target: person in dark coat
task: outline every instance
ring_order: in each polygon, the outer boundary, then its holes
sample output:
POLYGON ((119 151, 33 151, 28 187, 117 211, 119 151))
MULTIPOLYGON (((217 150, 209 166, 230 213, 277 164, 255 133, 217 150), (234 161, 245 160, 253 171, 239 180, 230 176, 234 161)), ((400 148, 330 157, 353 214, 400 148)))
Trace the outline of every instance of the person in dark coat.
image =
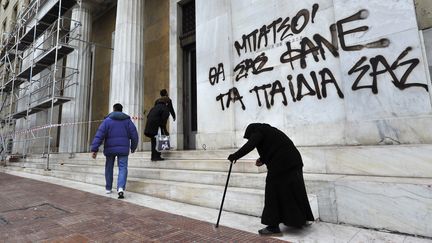
POLYGON ((156 100, 154 107, 150 110, 147 116, 147 120, 144 132, 145 136, 149 137, 151 140, 151 160, 156 161, 165 160, 161 157, 161 153, 156 150, 156 139, 155 137, 158 133, 158 129, 161 128, 161 133, 165 135, 169 135, 169 134, 166 128, 166 124, 169 117, 170 113, 168 105, 168 99, 162 97, 156 100))
POLYGON ((305 187, 302 170, 303 164, 301 155, 289 137, 276 128, 264 123, 251 123, 246 129, 244 136, 249 141, 234 153, 229 155, 228 160, 234 163, 241 158, 256 148, 260 157, 256 161, 256 166, 266 165, 268 170, 266 179, 264 208, 261 219, 261 223, 268 226, 258 231, 262 235, 268 235, 281 234, 279 224, 284 223, 285 225, 300 228, 305 225, 309 221, 315 221, 313 216, 309 203, 305 187))
POLYGON ((166 102, 170 113, 174 122, 176 119, 176 115, 172 104, 172 100, 169 98, 168 93, 166 89, 162 89, 161 91, 160 89, 160 95, 161 97, 155 101, 155 104, 159 102, 157 101, 162 101, 166 102))
POLYGON ((124 192, 126 184, 128 171, 128 158, 129 152, 134 153, 137 148, 138 142, 138 132, 130 117, 122 112, 122 105, 117 103, 113 107, 113 111, 104 120, 99 127, 91 145, 92 156, 95 160, 100 146, 104 142, 104 154, 106 158, 105 168, 106 190, 107 193, 111 193, 113 180, 113 170, 115 158, 117 157, 119 169, 117 185, 118 197, 120 199, 124 198, 124 192))

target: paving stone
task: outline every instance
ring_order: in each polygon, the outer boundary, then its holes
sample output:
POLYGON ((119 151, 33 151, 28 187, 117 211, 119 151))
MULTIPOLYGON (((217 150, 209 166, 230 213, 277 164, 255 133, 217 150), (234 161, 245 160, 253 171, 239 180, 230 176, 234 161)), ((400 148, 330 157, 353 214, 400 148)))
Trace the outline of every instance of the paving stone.
POLYGON ((0 227, 1 241, 10 242, 42 242, 46 243, 65 242, 90 242, 94 241, 123 242, 282 242, 277 239, 263 237, 247 232, 222 226, 216 229, 209 223, 159 211, 126 202, 52 184, 6 174, 0 173, 0 227))

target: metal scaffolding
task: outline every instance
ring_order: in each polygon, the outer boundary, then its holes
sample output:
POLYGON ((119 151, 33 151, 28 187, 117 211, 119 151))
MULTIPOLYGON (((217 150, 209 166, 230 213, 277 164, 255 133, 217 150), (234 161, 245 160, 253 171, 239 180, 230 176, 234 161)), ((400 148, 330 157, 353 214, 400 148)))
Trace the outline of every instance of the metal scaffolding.
POLYGON ((71 43, 77 43, 80 37, 81 23, 69 17, 72 8, 76 5, 81 6, 80 1, 70 0, 33 0, 24 10, 19 13, 14 28, 4 40, 0 50, 0 104, 2 159, 7 155, 24 157, 28 154, 31 146, 37 144, 40 151, 47 159, 46 169, 49 169, 49 155, 56 150, 55 140, 53 136, 54 122, 60 114, 58 107, 75 97, 64 97, 64 89, 76 84, 75 76, 78 72, 78 66, 73 67, 67 66, 66 57, 77 48, 71 43), (46 116, 44 129, 35 129, 31 117, 42 113, 46 116))

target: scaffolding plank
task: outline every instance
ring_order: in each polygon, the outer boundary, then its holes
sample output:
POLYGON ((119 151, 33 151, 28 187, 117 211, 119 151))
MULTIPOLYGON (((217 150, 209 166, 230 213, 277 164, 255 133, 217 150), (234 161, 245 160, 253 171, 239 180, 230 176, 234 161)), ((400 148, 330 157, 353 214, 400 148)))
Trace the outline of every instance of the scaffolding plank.
MULTIPOLYGON (((56 96, 56 97, 46 99, 29 108, 28 114, 31 115, 45 110, 50 109, 53 104, 54 108, 56 106, 61 105, 71 100, 71 98, 65 97, 56 96)), ((24 111, 17 112, 12 115, 13 120, 14 119, 19 119, 27 116, 27 110, 22 110, 24 111)))
MULTIPOLYGON (((18 74, 18 77, 23 79, 30 80, 31 76, 35 76, 36 75, 45 69, 49 66, 55 63, 56 59, 56 47, 53 47, 53 48, 46 52, 42 56, 37 59, 33 65, 33 71, 30 66, 25 69, 18 74)), ((58 60, 64 57, 73 51, 74 49, 70 47, 62 45, 61 44, 58 48, 57 59, 58 60)))
MULTIPOLYGON (((44 31, 48 29, 49 26, 55 22, 58 18, 58 17, 60 2, 58 2, 50 8, 43 16, 37 16, 39 17, 39 21, 29 29, 25 31, 25 32, 21 37, 21 41, 28 44, 32 43, 34 40, 41 36, 44 31)), ((62 16, 77 3, 76 2, 75 0, 69 0, 67 1, 62 1, 60 14, 62 16)))
MULTIPOLYGON (((5 57, 8 56, 12 60, 15 58, 16 54, 16 46, 12 44, 13 45, 4 46, 2 50, 1 49, 0 58, 1 62, 4 62, 5 57)), ((18 50, 21 51, 25 49, 25 47, 23 44, 19 43, 16 45, 18 46, 18 50)))
POLYGON ((41 36, 44 31, 49 27, 45 25, 46 24, 42 25, 38 23, 34 26, 33 26, 25 32, 26 33, 22 35, 20 39, 20 42, 25 44, 25 46, 27 46, 32 43, 34 39, 36 39, 41 36), (44 26, 45 28, 45 29, 43 28, 44 26), (35 32, 36 29, 36 34, 35 32))
POLYGON ((0 54, 0 63, 5 63, 9 62, 7 60, 8 58, 11 62, 12 61, 15 59, 16 55, 16 54, 11 51, 5 51, 0 54))
POLYGON ((27 110, 22 111, 18 112, 17 112, 13 114, 12 113, 12 118, 15 119, 19 119, 25 117, 27 114, 27 110))
POLYGON ((0 91, 6 92, 10 92, 12 89, 12 87, 16 87, 27 81, 27 80, 21 78, 17 78, 16 80, 15 78, 15 81, 12 79, 5 83, 0 89, 0 91))
POLYGON ((14 45, 14 41, 10 40, 12 39, 7 39, 5 44, 4 42, 3 44, 3 48, 4 50, 11 49, 14 45))
POLYGON ((71 98, 65 97, 55 96, 57 97, 50 98, 32 107, 32 109, 46 110, 47 109, 51 108, 51 105, 53 101, 53 106, 57 106, 65 103, 71 100, 71 98))

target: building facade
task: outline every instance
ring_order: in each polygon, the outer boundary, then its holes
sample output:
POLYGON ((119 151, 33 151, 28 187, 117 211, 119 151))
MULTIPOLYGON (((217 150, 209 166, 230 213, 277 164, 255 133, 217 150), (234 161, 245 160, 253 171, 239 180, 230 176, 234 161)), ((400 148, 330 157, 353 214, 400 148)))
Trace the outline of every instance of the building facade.
MULTIPOLYGON (((227 1, 129 0, 109 1, 83 0, 65 14, 80 23, 79 41, 74 42, 74 51, 61 59, 67 65, 76 66, 79 72, 74 78, 75 84, 64 89, 62 95, 73 99, 55 108, 52 122, 48 122, 49 110, 26 117, 25 122, 17 121, 15 131, 26 130, 46 124, 68 124, 52 128, 51 150, 71 153, 88 151, 90 142, 101 120, 110 112, 112 104, 119 102, 123 104, 126 112, 132 116, 141 134, 141 150, 148 150, 148 142, 142 132, 147 112, 163 88, 168 90, 179 119, 169 121, 172 142, 177 149, 217 149, 238 147, 243 143, 242 134, 248 123, 255 122, 270 123, 288 133, 299 146, 379 145, 394 144, 429 144, 432 136, 427 129, 431 123, 430 68, 427 60, 431 58, 430 3, 426 1, 334 1, 320 0, 297 3, 289 1, 227 1)), ((8 22, 28 5, 29 1, 3 1, 0 21, 8 22)), ((37 147, 40 143, 32 141, 28 148, 37 147)), ((20 154, 21 145, 15 144, 15 152, 20 154)), ((9 25, 1 33, 8 33, 9 25)))
POLYGON ((255 1, 253 5, 248 1, 225 1, 212 4, 197 2, 197 49, 198 111, 207 111, 198 113, 198 141, 211 147, 238 146, 244 129, 249 122, 264 122, 272 124, 287 132, 301 146, 343 145, 415 144, 430 143, 432 138, 429 132, 431 108, 430 97, 430 74, 427 59, 431 56, 428 44, 430 30, 419 30, 414 1, 306 1, 294 4, 289 1, 255 1), (231 144, 227 144, 227 138, 231 138, 231 144), (220 123, 220 118, 227 122, 220 123))
MULTIPOLYGON (((318 194, 319 216, 323 222, 348 224, 432 237, 430 225, 421 223, 432 216, 430 182, 432 167, 430 152, 432 140, 431 72, 432 58, 432 3, 428 0, 317 0, 311 1, 275 0, 88 0, 78 1, 52 0, 14 1, 1 0, 0 21, 6 21, 0 54, 1 135, 4 154, 19 155, 59 152, 71 154, 89 152, 89 145, 100 123, 111 110, 114 103, 121 103, 140 131, 140 151, 150 150, 149 140, 143 134, 146 117, 161 89, 167 89, 177 115, 176 120, 169 118, 170 143, 178 150, 215 150, 236 148, 244 144, 243 134, 247 124, 254 122, 268 123, 284 131, 298 145, 303 158, 308 192, 318 194), (21 10, 17 7, 18 28, 7 27, 15 12, 13 6, 30 6, 21 10)), ((221 151, 204 151, 210 159, 219 159, 233 150, 221 151)))

